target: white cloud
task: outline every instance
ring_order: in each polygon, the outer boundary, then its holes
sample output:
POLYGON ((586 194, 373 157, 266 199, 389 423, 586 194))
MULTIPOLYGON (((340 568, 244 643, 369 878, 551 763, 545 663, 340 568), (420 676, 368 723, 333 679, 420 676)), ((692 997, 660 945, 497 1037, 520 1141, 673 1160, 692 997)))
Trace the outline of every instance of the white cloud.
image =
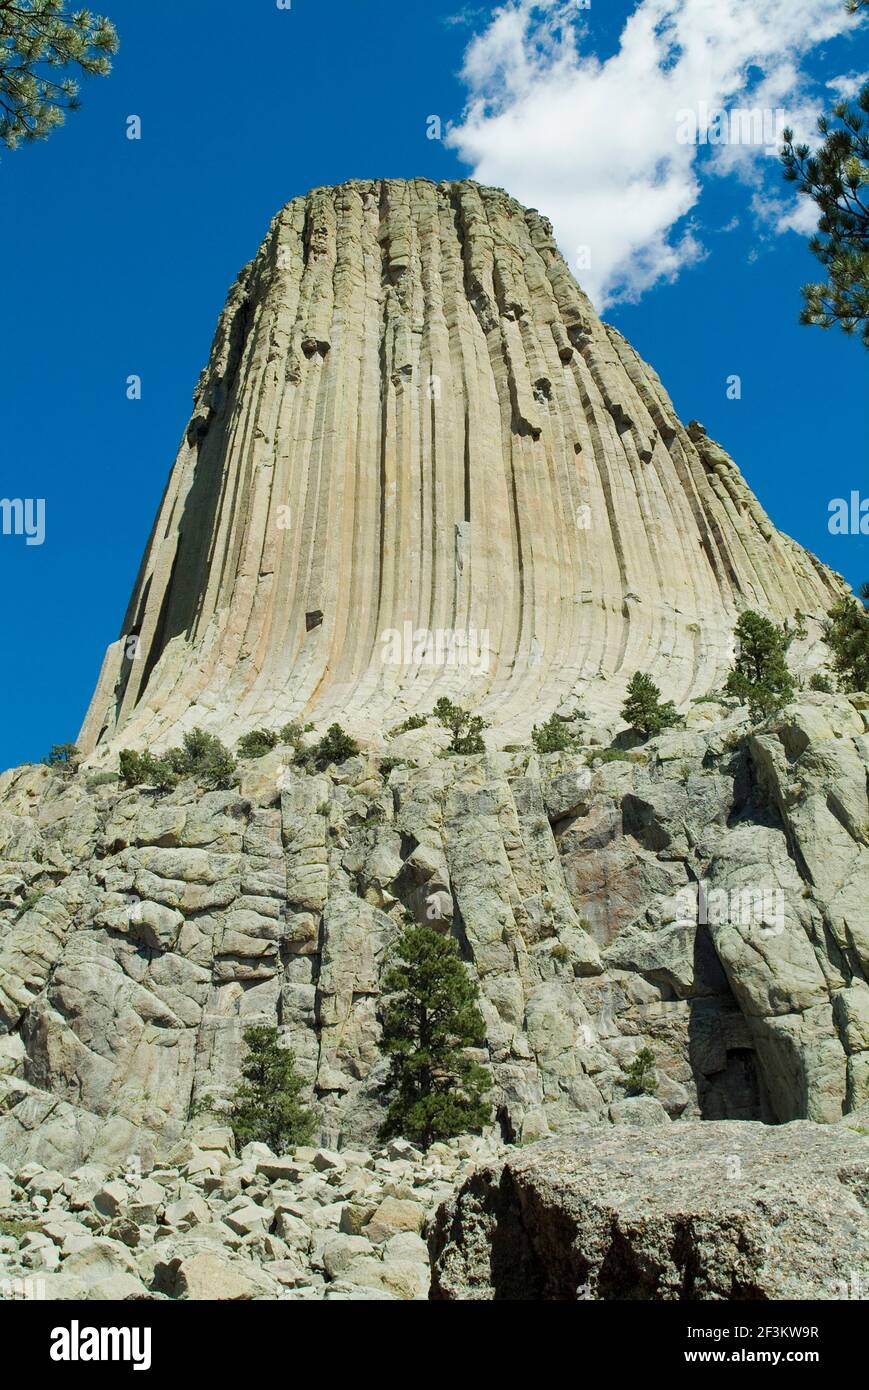
POLYGON ((869 79, 869 72, 864 71, 843 74, 826 82, 825 86, 838 98, 849 100, 855 97, 869 79))
POLYGON ((757 193, 751 200, 751 210, 758 224, 766 231, 778 235, 788 231, 793 231, 804 237, 808 237, 816 233, 819 217, 819 209, 813 200, 805 197, 794 200, 788 200, 776 196, 757 193))
POLYGON ((778 220, 776 227, 777 232, 792 230, 804 236, 812 236, 817 229, 819 218, 819 210, 814 201, 808 198, 804 198, 784 209, 778 220))
MULTIPOLYGON (((678 112, 756 107, 781 108, 799 134, 810 133, 823 100, 815 104, 804 62, 813 49, 855 25, 839 0, 642 0, 623 26, 617 50, 602 61, 593 54, 595 5, 586 11, 574 0, 506 0, 467 48, 462 75, 470 96, 463 117, 446 138, 480 182, 500 186, 551 217, 563 252, 600 309, 617 300, 633 300, 657 283, 670 281, 705 254, 695 227, 685 223, 700 198, 705 178, 728 173, 757 188, 777 155, 777 145, 678 143, 678 112), (576 248, 589 247, 585 262, 576 248)), ((805 219, 792 209, 775 214, 780 231, 805 219)))

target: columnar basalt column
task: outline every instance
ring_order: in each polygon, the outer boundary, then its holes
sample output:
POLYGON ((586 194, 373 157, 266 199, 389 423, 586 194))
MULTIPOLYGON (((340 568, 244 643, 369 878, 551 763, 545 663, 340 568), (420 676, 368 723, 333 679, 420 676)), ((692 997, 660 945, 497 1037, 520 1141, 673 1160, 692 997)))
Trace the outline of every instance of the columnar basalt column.
POLYGON ((336 719, 364 739, 447 696, 478 709, 491 724, 493 741, 509 742, 576 697, 593 709, 615 711, 635 669, 652 671, 667 697, 683 703, 720 685, 732 658, 732 630, 739 611, 750 606, 781 620, 798 612, 821 618, 842 588, 840 579, 773 527, 734 464, 695 422, 683 428, 658 378, 616 330, 602 323, 565 265, 545 216, 476 183, 384 180, 317 189, 280 210, 260 251, 230 292, 118 641, 109 648, 79 742, 88 754, 116 745, 164 747, 197 723, 232 741, 249 728, 300 718, 321 726, 336 719))

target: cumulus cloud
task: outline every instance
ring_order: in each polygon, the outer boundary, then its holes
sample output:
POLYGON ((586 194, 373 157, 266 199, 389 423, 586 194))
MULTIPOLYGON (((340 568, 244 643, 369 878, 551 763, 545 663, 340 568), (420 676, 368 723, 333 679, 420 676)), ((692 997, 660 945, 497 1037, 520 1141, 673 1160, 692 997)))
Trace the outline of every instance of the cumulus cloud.
POLYGON ((756 221, 762 230, 779 235, 792 230, 805 238, 815 234, 819 218, 819 209, 813 200, 809 198, 790 200, 780 197, 758 193, 751 200, 751 209, 756 221))
MULTIPOLYGON (((728 174, 750 186, 749 208, 776 154, 782 123, 809 135, 827 94, 813 101, 814 86, 805 65, 813 50, 855 25, 839 0, 691 0, 641 0, 624 25, 614 52, 601 60, 594 53, 594 11, 575 0, 505 0, 466 48, 462 76, 469 98, 462 120, 451 128, 446 139, 481 182, 499 186, 551 216, 562 250, 600 309, 617 300, 635 300, 653 286, 671 280, 706 253, 696 226, 688 221, 708 179, 728 174), (769 143, 731 142, 729 127, 720 143, 701 143, 686 137, 687 113, 695 113, 697 131, 713 142, 716 132, 707 123, 710 113, 738 109, 767 109, 776 135, 769 143)), ((802 227, 807 220, 793 209, 776 211, 776 228, 802 227)))
POLYGON ((826 87, 833 93, 836 98, 849 100, 856 97, 861 89, 869 80, 869 72, 850 72, 834 78, 826 82, 826 87))

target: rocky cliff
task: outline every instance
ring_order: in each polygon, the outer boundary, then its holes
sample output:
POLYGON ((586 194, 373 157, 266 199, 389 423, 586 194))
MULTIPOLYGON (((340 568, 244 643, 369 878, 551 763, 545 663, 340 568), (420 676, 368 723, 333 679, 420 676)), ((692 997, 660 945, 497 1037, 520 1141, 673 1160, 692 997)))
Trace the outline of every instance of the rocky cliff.
POLYGON ((595 314, 563 264, 545 220, 493 189, 418 181, 350 184, 289 203, 230 295, 119 641, 109 651, 81 740, 89 759, 79 771, 30 765, 0 776, 0 1210, 36 1218, 0 1243, 0 1268, 56 1274, 62 1290, 107 1286, 196 1298, 211 1280, 234 1296, 349 1296, 347 1286, 399 1297, 425 1296, 429 1261, 419 1236, 448 1180, 465 1186, 432 1228, 435 1292, 442 1297, 505 1297, 500 1255, 524 1272, 519 1297, 568 1297, 575 1280, 597 1297, 782 1297, 807 1284, 817 1221, 866 1197, 843 1173, 862 1151, 869 1089, 869 697, 806 693, 757 728, 744 710, 709 697, 731 663, 734 618, 749 605, 780 619, 803 614, 796 656, 801 673, 815 661, 820 620, 842 583, 772 527, 731 462, 695 423, 683 429, 654 373, 595 314), (480 987, 495 1124, 479 1143, 480 1178, 460 1167, 461 1145, 433 1160, 369 1154, 382 1118, 381 987, 398 936, 409 919, 451 932, 480 987), (286 746, 243 761, 231 790, 125 788, 113 775, 121 747, 162 749, 199 724, 235 746, 243 732, 309 718, 319 731, 335 717, 360 739, 361 753, 318 774, 297 764, 286 746), (221 1124, 239 1077, 245 1028, 274 1024, 297 1058, 326 1149, 296 1155, 294 1174, 261 1152, 236 1153, 221 1124), (736 1189, 718 1203, 703 1192, 723 1144, 762 1174, 808 1145, 800 1207, 827 1161, 843 1163, 811 1212, 781 1233, 799 1270, 789 1284, 751 1234, 761 1215, 736 1189), (625 681, 646 669, 680 705, 684 723, 636 749, 614 738, 625 681), (391 729, 445 694, 487 718, 486 753, 452 757, 442 728, 391 729), (535 753, 529 726, 583 708, 572 752, 535 753), (637 1191, 614 1192, 612 1171, 635 1161, 657 1172, 652 1214, 636 1224, 637 1191), (701 1158, 688 1213, 667 1206, 666 1185, 695 1148, 701 1158), (380 1202, 418 1200, 411 1227, 377 1225, 380 1202), (636 1095, 630 1068, 643 1050, 654 1054, 655 1095, 636 1095), (524 1167, 506 1149, 541 1139, 524 1167), (198 1225, 219 1252, 183 1240, 198 1225), (650 1261, 667 1232, 673 1258, 650 1261))
POLYGON ((869 1094, 869 941, 865 906, 869 887, 869 711, 866 698, 808 695, 754 734, 742 714, 703 704, 689 713, 687 726, 613 762, 598 742, 572 754, 495 753, 465 758, 438 758, 427 729, 392 739, 385 758, 362 756, 317 777, 281 764, 281 751, 244 764, 238 789, 203 795, 187 783, 166 797, 30 767, 3 775, 0 792, 0 1298, 577 1299, 861 1298, 865 1279, 869 1094), (486 1136, 420 1153, 404 1144, 369 1153, 382 1111, 379 1001, 384 965, 408 913, 427 921, 433 904, 481 986, 497 1124, 486 1136), (278 1158, 254 1143, 238 1155, 217 1114, 238 1080, 245 1026, 276 1023, 300 1061, 328 1148, 278 1158), (632 1095, 626 1072, 643 1046, 655 1053, 656 1096, 632 1095))
POLYGON ((586 708, 613 712, 633 671, 651 669, 678 704, 718 686, 731 662, 734 618, 745 606, 783 617, 824 615, 841 582, 774 528, 733 463, 695 421, 683 428, 658 378, 616 331, 601 322, 560 256, 547 220, 493 188, 418 180, 353 182, 295 199, 278 214, 259 253, 230 292, 118 641, 110 648, 79 743, 89 753, 122 738, 126 745, 161 747, 198 723, 231 741, 254 726, 336 718, 370 739, 443 695, 476 705, 492 726, 494 744, 527 736, 532 722, 579 698, 586 708))
POLYGON ((762 731, 749 733, 746 715, 702 703, 689 712, 688 725, 612 762, 601 745, 541 757, 527 750, 442 758, 428 729, 393 738, 384 757, 363 755, 318 776, 284 765, 285 751, 244 763, 238 789, 203 794, 188 782, 166 796, 25 767, 0 778, 0 1068, 0 1155, 68 1169, 90 1158, 119 1163, 132 1151, 154 1159, 178 1141, 203 1105, 221 1106, 237 1084, 245 1026, 276 1022, 310 1082, 326 1143, 370 1143, 382 1114, 379 1000, 384 963, 408 915, 452 931, 481 987, 497 1116, 505 1140, 571 1132, 591 1119, 618 1119, 629 1100, 626 1071, 641 1047, 655 1053, 659 1085, 653 1105, 663 1119, 835 1120, 869 1100, 869 944, 865 908, 869 878, 869 714, 864 697, 805 695, 762 731))

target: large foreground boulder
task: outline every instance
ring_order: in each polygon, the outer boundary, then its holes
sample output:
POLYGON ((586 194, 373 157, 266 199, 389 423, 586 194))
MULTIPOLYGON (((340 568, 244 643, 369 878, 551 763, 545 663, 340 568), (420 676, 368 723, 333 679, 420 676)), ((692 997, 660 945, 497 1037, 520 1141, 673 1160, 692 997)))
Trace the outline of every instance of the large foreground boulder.
POLYGON ((529 1299, 764 1300, 845 1298, 869 1272, 869 1140, 862 1125, 823 1126, 804 1121, 777 1127, 739 1122, 593 1130, 569 1140, 545 1141, 473 1173, 452 1201, 440 1209, 430 1240, 433 1270, 432 1298, 453 1300, 529 1299))

